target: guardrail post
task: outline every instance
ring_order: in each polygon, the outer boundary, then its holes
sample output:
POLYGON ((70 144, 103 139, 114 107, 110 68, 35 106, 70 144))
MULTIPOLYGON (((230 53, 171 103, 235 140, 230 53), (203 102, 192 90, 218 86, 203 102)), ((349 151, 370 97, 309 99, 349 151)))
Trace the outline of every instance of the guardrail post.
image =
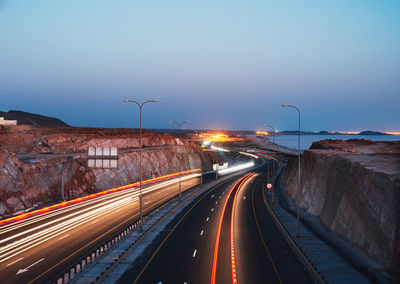
POLYGON ((60 277, 59 279, 58 277, 57 284, 63 284, 63 278, 60 277))
POLYGON ((69 275, 70 274, 66 273, 64 275, 64 283, 68 283, 69 281, 69 275))
POLYGON ((77 264, 76 267, 76 272, 79 273, 80 271, 80 264, 77 264))
POLYGON ((70 278, 73 279, 75 275, 75 270, 76 269, 72 268, 70 270, 70 278))

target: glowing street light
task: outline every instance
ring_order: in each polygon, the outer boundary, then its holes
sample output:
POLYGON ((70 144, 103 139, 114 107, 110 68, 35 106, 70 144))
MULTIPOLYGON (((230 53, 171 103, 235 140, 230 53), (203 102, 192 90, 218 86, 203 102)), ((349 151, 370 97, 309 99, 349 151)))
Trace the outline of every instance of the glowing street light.
MULTIPOLYGON (((190 123, 190 121, 177 122, 175 121, 169 121, 169 123, 176 124, 178 126, 179 130, 181 130, 183 125, 186 124, 190 123)), ((178 141, 178 155, 180 156, 180 160, 181 160, 179 164, 179 173, 181 172, 182 154, 181 156, 180 149, 180 138, 178 141)), ((179 174, 179 199, 181 200, 181 177, 179 174)))
POLYGON ((142 202, 143 204, 142 195, 142 109, 144 105, 144 104, 152 102, 158 102, 158 100, 149 100, 144 102, 140 104, 139 102, 132 100, 131 100, 126 99, 122 101, 125 102, 134 103, 138 105, 140 112, 140 164, 139 168, 140 176, 140 199, 139 197, 140 203, 140 231, 144 230, 143 229, 143 215, 142 202))
MULTIPOLYGON (((300 179, 301 181, 300 172, 300 113, 299 109, 295 106, 284 104, 283 103, 282 107, 288 107, 296 109, 298 113, 298 180, 297 189, 297 193, 300 194, 300 179)), ((299 226, 299 204, 297 207, 297 233, 296 238, 300 237, 299 226)))
POLYGON ((275 130, 273 126, 268 124, 263 124, 264 127, 268 127, 272 128, 273 132, 273 144, 275 144, 275 130))

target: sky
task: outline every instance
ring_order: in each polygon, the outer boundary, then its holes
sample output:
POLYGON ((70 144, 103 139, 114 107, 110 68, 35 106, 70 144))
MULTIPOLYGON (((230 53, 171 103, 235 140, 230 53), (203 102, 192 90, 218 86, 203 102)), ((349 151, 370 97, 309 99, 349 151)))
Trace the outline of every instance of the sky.
POLYGON ((355 130, 400 131, 400 1, 396 0, 299 0, 295 1, 249 0, 167 0, 108 0, 0 0, 0 111, 19 110, 57 117, 74 126, 119 127, 139 127, 139 111, 137 105, 121 102, 125 98, 140 101, 158 99, 158 103, 146 104, 143 108, 143 128, 171 128, 169 120, 191 120, 190 128, 206 129, 256 130, 266 122, 279 130, 297 130, 297 113, 294 109, 282 108, 281 104, 295 105, 301 110, 302 130, 355 130))

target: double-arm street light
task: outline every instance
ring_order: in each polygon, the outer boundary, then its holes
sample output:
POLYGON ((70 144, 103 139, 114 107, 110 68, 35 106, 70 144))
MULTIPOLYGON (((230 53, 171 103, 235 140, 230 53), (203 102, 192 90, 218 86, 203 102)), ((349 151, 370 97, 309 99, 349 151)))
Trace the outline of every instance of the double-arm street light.
MULTIPOLYGON (((169 123, 174 124, 176 124, 178 126, 179 130, 181 130, 183 125, 186 124, 190 123, 190 121, 185 121, 179 122, 173 121, 169 121, 169 123)), ((181 172, 182 154, 181 156, 180 149, 180 138, 178 141, 178 156, 180 156, 179 167, 179 172, 181 172)), ((181 177, 179 174, 179 198, 181 201, 181 177)))
POLYGON ((140 178, 140 194, 139 198, 140 202, 140 231, 144 230, 143 229, 143 217, 142 202, 143 204, 142 197, 142 146, 142 109, 144 105, 144 104, 152 102, 158 102, 158 100, 151 100, 145 101, 142 103, 137 102, 137 101, 125 99, 123 102, 128 102, 137 104, 139 108, 140 112, 140 164, 139 168, 140 178))
POLYGON ((275 144, 275 130, 273 126, 268 124, 263 124, 264 127, 268 127, 272 128, 273 132, 273 144, 275 144))
MULTIPOLYGON (((301 181, 300 174, 300 113, 299 109, 295 106, 283 104, 282 107, 288 107, 296 109, 298 113, 298 177, 297 190, 297 194, 300 194, 300 179, 301 181)), ((300 237, 299 226, 299 204, 297 207, 297 233, 296 238, 300 237)))

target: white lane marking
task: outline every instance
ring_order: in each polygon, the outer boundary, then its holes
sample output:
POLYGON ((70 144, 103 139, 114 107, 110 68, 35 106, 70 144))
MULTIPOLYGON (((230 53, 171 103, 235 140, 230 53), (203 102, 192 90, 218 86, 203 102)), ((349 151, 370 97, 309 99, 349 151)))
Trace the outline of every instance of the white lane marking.
POLYGON ((69 236, 69 234, 65 235, 58 239, 61 240, 69 236))
POLYGON ((30 268, 42 261, 45 259, 43 258, 41 259, 27 267, 23 269, 19 269, 17 273, 15 274, 17 275, 28 271, 29 269, 30 268))
POLYGON ((218 202, 215 202, 215 204, 218 204, 218 202))
MULTIPOLYGON (((98 218, 97 220, 96 220, 90 223, 94 224, 100 221, 98 218)), ((120 211, 118 210, 116 211, 114 212, 116 212, 120 211)))
POLYGON ((8 267, 23 259, 23 257, 20 258, 6 265, 8 267))
POLYGON ((210 197, 213 198, 215 196, 213 195, 210 197))
POLYGON ((246 197, 246 196, 244 196, 243 198, 245 201, 246 197))
POLYGON ((203 235, 203 231, 204 233, 203 229, 200 234, 201 235, 203 235))
POLYGON ((197 250, 195 249, 193 253, 193 258, 196 256, 197 250))
POLYGON ((151 202, 149 201, 147 202, 145 202, 144 205, 148 204, 149 203, 151 202))
POLYGON ((209 217, 207 217, 206 221, 209 221, 209 217))
POLYGON ((214 209, 212 207, 211 211, 212 213, 214 209))

